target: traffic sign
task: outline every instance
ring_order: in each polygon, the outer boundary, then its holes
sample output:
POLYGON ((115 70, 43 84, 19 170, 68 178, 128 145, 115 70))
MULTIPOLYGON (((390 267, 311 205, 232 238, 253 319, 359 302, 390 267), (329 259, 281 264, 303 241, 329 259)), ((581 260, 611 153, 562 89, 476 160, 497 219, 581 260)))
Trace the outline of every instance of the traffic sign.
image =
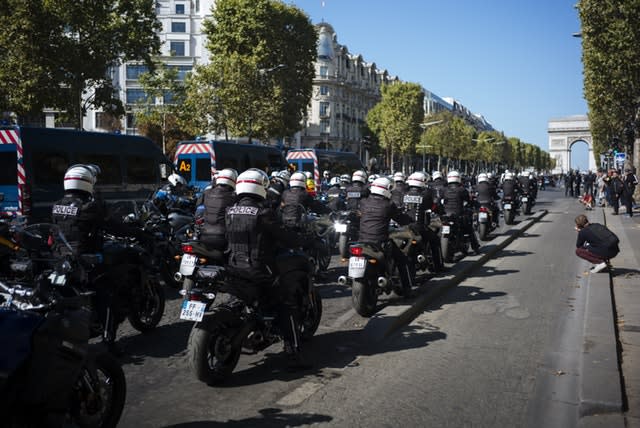
POLYGON ((624 153, 616 153, 615 156, 615 161, 616 165, 620 164, 620 165, 624 164, 626 158, 626 154, 624 153))

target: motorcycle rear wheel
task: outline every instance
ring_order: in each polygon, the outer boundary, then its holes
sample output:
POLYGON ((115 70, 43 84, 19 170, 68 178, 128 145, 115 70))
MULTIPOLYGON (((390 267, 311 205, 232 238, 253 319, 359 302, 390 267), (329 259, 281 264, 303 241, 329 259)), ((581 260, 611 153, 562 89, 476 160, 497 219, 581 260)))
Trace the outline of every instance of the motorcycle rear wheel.
POLYGON ((454 258, 454 252, 452 244, 451 246, 450 238, 446 237, 441 237, 441 249, 444 261, 448 263, 452 263, 454 258))
POLYGON ((504 214, 505 222, 507 225, 512 225, 514 221, 515 214, 513 210, 504 210, 504 214))
POLYGON ((348 240, 347 235, 343 233, 344 234, 340 234, 338 242, 339 254, 340 254, 341 258, 345 259, 349 257, 349 251, 348 240))
POLYGON ((312 302, 308 306, 304 312, 301 323, 301 332, 300 336, 303 341, 308 341, 313 337, 319 326, 322 315, 322 301, 319 292, 314 288, 311 293, 312 302))
POLYGON ((132 305, 131 312, 128 316, 128 319, 133 328, 143 333, 153 330, 160 322, 164 312, 165 304, 165 296, 162 286, 157 282, 151 280, 151 278, 147 278, 147 284, 144 285, 142 294, 137 302, 132 305))
POLYGON ((69 414, 75 426, 88 427, 113 428, 117 426, 125 404, 126 396, 126 379, 122 368, 118 361, 110 354, 105 352, 97 355, 95 359, 96 374, 85 373, 86 367, 80 376, 72 399, 73 401, 69 414), (91 385, 86 385, 87 380, 91 380, 91 385))
POLYGON ((197 323, 191 331, 188 342, 188 357, 190 366, 197 379, 209 385, 220 384, 231 375, 238 362, 243 347, 232 345, 237 329, 229 328, 214 317, 206 321, 206 325, 201 327, 197 323))
POLYGON ((488 223, 479 223, 478 227, 478 231, 479 239, 485 242, 488 238, 488 223))
POLYGON ((352 286, 352 305, 358 314, 364 317, 369 317, 376 313, 377 305, 377 292, 375 282, 366 278, 359 280, 354 280, 352 286))

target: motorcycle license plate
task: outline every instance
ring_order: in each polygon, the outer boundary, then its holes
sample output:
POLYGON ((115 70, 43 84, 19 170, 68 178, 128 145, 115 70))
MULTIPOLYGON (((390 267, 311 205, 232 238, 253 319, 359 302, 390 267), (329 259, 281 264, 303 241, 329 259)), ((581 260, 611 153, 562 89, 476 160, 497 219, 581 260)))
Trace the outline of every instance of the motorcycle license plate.
POLYGON ((341 223, 336 223, 334 226, 336 232, 339 233, 346 233, 347 229, 347 224, 341 223))
POLYGON ((194 301, 184 300, 182 306, 180 315, 180 319, 199 322, 203 319, 205 311, 206 304, 202 302, 194 301))
POLYGON ((488 218, 488 214, 485 212, 480 212, 479 215, 479 220, 487 220, 488 218))
POLYGON ((522 202, 528 202, 528 198, 526 197, 522 197, 522 202))
POLYGON ((349 259, 348 276, 354 278, 361 278, 364 276, 366 265, 366 258, 362 257, 352 257, 349 259))
POLYGON ((193 255, 187 254, 183 254, 181 262, 179 272, 184 275, 191 275, 193 272, 196 265, 197 257, 193 255))
POLYGON ((503 208, 506 209, 511 209, 512 207, 512 205, 510 204, 504 204, 503 208))
POLYGON ((451 233, 450 232, 450 226, 448 225, 443 225, 441 231, 443 235, 451 233))

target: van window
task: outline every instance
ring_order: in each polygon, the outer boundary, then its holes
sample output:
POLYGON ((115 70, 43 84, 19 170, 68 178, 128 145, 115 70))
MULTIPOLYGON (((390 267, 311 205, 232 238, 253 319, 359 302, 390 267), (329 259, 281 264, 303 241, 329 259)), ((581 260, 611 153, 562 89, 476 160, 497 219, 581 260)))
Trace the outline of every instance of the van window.
POLYGON ((32 168, 35 184, 40 185, 55 185, 59 186, 63 183, 64 175, 70 165, 69 160, 69 156, 67 153, 45 152, 33 152, 32 164, 32 168))
POLYGON ((209 156, 205 158, 196 158, 196 162, 195 181, 211 181, 211 160, 209 156))
POLYGON ((96 164, 100 167, 101 171, 97 178, 97 185, 118 185, 122 184, 122 171, 120 161, 120 157, 116 155, 104 154, 78 154, 78 163, 96 164))
POLYGON ((156 172, 158 168, 156 161, 152 158, 137 156, 127 156, 126 161, 127 183, 132 184, 152 184, 156 183, 156 172))
POLYGON ((17 185, 17 155, 15 151, 11 151, 7 152, 0 152, 0 185, 17 185))

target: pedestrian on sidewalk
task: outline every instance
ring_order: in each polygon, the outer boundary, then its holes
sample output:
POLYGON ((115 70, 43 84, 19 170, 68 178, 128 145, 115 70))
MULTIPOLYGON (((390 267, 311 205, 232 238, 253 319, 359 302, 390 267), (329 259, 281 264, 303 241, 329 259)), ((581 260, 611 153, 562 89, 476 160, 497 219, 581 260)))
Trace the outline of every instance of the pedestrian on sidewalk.
POLYGON ((608 267, 610 263, 610 259, 616 256, 619 252, 619 240, 617 236, 604 225, 597 223, 589 223, 588 218, 584 215, 578 215, 575 219, 575 228, 578 233, 576 245, 576 255, 596 265, 589 271, 592 273, 597 273, 608 267))
POLYGON ((632 217, 633 215, 633 195, 638 182, 636 175, 632 171, 632 170, 627 168, 625 171, 625 175, 622 180, 624 185, 622 194, 621 199, 626 208, 626 212, 625 216, 632 217))
POLYGON ((618 215, 619 211, 619 201, 621 196, 624 189, 624 185, 622 181, 618 175, 618 171, 614 168, 611 172, 611 176, 608 183, 608 187, 611 205, 613 209, 613 215, 618 215))

